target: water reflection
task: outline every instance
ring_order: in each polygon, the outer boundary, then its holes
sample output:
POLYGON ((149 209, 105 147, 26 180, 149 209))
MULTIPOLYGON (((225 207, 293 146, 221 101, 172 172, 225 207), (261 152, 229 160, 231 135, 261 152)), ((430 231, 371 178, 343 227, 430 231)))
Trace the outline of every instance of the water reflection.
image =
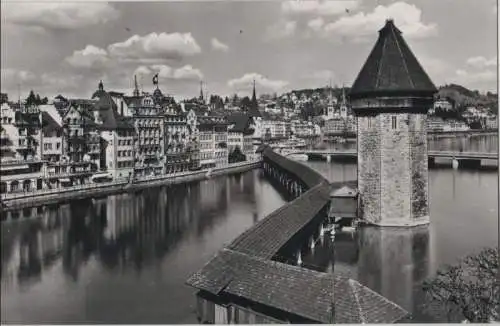
MULTIPOLYGON (((428 134, 428 150, 435 151, 453 151, 478 152, 497 153, 499 147, 498 138, 498 134, 478 134, 466 135, 462 134, 450 135, 428 134)), ((335 149, 340 151, 345 150, 356 150, 357 146, 356 140, 355 139, 342 143, 325 143, 324 145, 328 148, 335 149)))
POLYGON ((343 231, 337 232, 334 239, 327 235, 320 237, 313 248, 307 248, 303 254, 303 267, 320 271, 333 273, 354 279, 400 305, 415 315, 419 316, 420 320, 425 316, 422 305, 424 300, 421 291, 421 284, 430 274, 430 236, 429 227, 423 226, 412 228, 388 228, 364 227, 355 232, 349 232, 343 231))
POLYGON ((258 170, 245 173, 189 184, 143 190, 136 193, 118 195, 43 208, 38 219, 2 222, 2 321, 18 322, 61 321, 141 322, 162 323, 195 322, 190 306, 194 304, 191 289, 183 284, 187 276, 201 267, 220 248, 270 212, 283 204, 281 197, 266 181, 258 177, 258 170), (35 294, 41 286, 45 289, 44 294, 48 300, 40 301, 35 294), (151 284, 163 285, 162 291, 147 290, 151 284), (99 295, 108 298, 109 302, 98 307, 99 295), (74 301, 64 299, 68 292, 76 291, 74 301), (77 301, 83 296, 85 302, 93 302, 92 307, 77 301), (106 309, 119 309, 123 313, 113 314, 106 309), (130 297, 130 290, 142 294, 130 297), (149 276, 144 280, 139 278, 144 272, 149 276), (60 284, 61 277, 71 283, 60 284), (156 304, 140 303, 143 299, 156 304), (99 283, 99 291, 92 290, 99 283), (156 273, 159 267, 163 273, 156 273))
POLYGON ((429 230, 427 226, 405 229, 397 228, 363 228, 359 230, 359 241, 360 251, 357 278, 360 282, 412 312, 415 310, 414 289, 420 285, 429 274, 429 230))

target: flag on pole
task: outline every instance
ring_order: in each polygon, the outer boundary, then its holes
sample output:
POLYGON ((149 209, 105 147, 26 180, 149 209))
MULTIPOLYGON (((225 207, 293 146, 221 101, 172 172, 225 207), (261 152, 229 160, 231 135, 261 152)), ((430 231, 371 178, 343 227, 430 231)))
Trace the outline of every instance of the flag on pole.
POLYGON ((153 79, 153 83, 154 85, 158 85, 158 73, 154 75, 153 79))

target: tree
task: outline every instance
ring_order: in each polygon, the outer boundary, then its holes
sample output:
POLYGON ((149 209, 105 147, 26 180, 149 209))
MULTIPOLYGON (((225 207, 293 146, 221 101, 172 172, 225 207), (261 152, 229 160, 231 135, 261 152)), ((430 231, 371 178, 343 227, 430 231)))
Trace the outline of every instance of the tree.
POLYGON ((487 248, 476 255, 472 255, 465 258, 456 265, 447 267, 439 271, 434 279, 424 282, 423 288, 430 303, 436 303, 447 310, 448 318, 450 320, 450 312, 457 311, 463 315, 469 322, 477 322, 484 323, 500 320, 500 282, 498 278, 499 268, 499 255, 497 249, 487 248))
POLYGON ((240 103, 241 107, 246 109, 250 108, 251 102, 250 98, 247 96, 245 96, 241 101, 240 103))
POLYGON ((36 97, 33 90, 31 90, 26 100, 26 105, 28 106, 35 105, 36 103, 36 97))

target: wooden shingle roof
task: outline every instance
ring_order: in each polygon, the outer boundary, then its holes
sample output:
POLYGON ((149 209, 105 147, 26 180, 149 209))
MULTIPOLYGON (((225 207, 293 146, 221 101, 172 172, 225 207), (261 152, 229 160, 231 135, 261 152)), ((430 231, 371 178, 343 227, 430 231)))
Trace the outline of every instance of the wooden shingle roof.
POLYGON ((264 219, 260 221, 253 227, 246 231, 234 240, 227 248, 261 258, 270 259, 298 232, 315 217, 318 212, 328 203, 329 199, 330 185, 323 183, 311 189, 291 202, 287 203, 283 206, 269 215, 264 219))
POLYGON ((431 95, 438 91, 401 35, 401 31, 395 27, 393 20, 387 20, 385 25, 379 32, 379 37, 376 43, 355 81, 348 96, 353 99, 379 95, 393 95, 397 94, 408 95, 431 95))
POLYGON ((266 259, 255 257, 228 249, 224 249, 198 272, 188 279, 187 284, 216 295, 222 295, 227 294, 237 296, 263 305, 268 306, 311 320, 323 323, 332 323, 332 307, 335 312, 335 323, 369 323, 374 322, 391 323, 399 320, 409 314, 405 310, 353 280, 331 274, 319 272, 266 259))

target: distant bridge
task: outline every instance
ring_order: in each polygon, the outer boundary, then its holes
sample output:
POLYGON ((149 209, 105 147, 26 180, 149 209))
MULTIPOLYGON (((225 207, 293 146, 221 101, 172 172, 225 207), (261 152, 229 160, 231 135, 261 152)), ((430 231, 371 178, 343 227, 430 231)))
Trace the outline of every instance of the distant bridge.
MULTIPOLYGON (((449 151, 428 151, 428 157, 433 159, 436 158, 445 158, 461 160, 479 160, 483 159, 498 160, 498 153, 486 152, 471 152, 449 151)), ((294 154, 298 154, 315 155, 335 157, 346 158, 357 158, 357 150, 344 150, 346 151, 331 149, 327 149, 307 150, 297 149, 283 154, 284 156, 288 156, 294 154)))

